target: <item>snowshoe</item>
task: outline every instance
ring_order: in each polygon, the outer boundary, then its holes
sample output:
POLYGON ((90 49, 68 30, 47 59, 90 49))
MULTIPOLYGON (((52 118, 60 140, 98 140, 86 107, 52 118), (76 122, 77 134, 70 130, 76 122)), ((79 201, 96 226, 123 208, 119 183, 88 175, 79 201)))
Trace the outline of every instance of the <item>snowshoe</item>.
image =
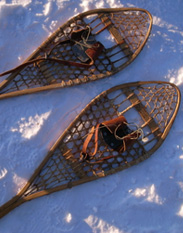
POLYGON ((22 64, 15 68, 6 72, 0 74, 0 76, 6 76, 6 79, 0 83, 0 97, 1 99, 30 93, 76 85, 100 79, 114 74, 120 71, 132 62, 140 52, 148 39, 151 30, 152 22, 152 18, 149 12, 143 9, 133 8, 113 8, 111 9, 100 9, 88 11, 75 16, 60 27, 22 64))
POLYGON ((66 189, 87 182, 98 179, 130 167, 137 164, 150 157, 161 145, 168 134, 177 114, 180 103, 180 91, 175 85, 167 82, 161 82, 155 81, 153 82, 136 82, 117 86, 105 91, 92 100, 82 111, 68 127, 58 139, 50 150, 45 158, 22 190, 11 200, 0 207, 0 217, 2 217, 10 211, 21 204, 32 199, 60 190, 66 189))

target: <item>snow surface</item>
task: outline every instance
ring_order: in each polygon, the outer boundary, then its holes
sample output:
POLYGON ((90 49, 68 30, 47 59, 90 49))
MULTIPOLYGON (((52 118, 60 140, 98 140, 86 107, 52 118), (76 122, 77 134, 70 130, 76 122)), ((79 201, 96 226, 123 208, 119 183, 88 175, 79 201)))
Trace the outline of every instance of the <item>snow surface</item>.
MULTIPOLYGON (((0 101, 0 205, 6 202, 19 190, 42 160, 50 148, 59 136, 86 104, 100 92, 118 84, 134 81, 158 80, 174 82, 183 92, 183 0, 155 0, 151 1, 145 0, 35 0, 0 0, 0 72, 10 69, 24 61, 47 37, 69 18, 78 13, 91 9, 103 7, 137 7, 147 9, 153 15, 153 25, 151 35, 146 45, 141 53, 133 63, 121 72, 111 77, 95 82, 79 86, 19 97, 0 101)), ((183 233, 183 125, 182 121, 183 109, 182 103, 179 112, 170 133, 161 147, 147 160, 126 170, 105 178, 75 187, 75 188, 54 193, 50 195, 35 199, 20 206, 0 220, 0 233, 60 233, 64 232, 79 233, 183 233)))

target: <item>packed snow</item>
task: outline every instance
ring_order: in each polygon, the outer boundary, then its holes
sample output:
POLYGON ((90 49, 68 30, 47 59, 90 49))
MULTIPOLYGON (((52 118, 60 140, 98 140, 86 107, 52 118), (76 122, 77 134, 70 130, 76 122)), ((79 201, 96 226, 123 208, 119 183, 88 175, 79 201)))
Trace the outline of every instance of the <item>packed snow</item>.
MULTIPOLYGON (((77 14, 91 9, 115 7, 133 7, 144 8, 152 14, 153 20, 153 25, 150 37, 142 51, 135 61, 122 71, 108 78, 75 87, 56 90, 2 100, 0 102, 0 205, 8 201, 20 190, 43 159, 52 145, 63 131, 89 102, 97 95, 110 87, 126 82, 154 80, 169 81, 177 85, 182 93, 183 89, 183 0, 156 0, 152 1, 142 0, 33 0, 0 0, 0 73, 20 64, 52 33, 67 20, 77 14)), ((163 145, 147 160, 135 166, 107 177, 66 190, 57 192, 28 202, 18 207, 0 220, 0 233, 59 233, 64 232, 79 233, 183 233, 183 126, 182 122, 183 108, 182 102, 177 117, 163 145)))

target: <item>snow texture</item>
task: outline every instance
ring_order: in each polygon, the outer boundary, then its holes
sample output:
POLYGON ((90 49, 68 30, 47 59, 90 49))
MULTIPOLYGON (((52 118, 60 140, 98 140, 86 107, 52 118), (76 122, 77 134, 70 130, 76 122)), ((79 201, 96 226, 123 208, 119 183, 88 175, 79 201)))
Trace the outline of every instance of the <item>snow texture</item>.
MULTIPOLYGON (((0 0, 0 72, 14 67, 21 63, 52 33, 67 20, 73 16, 86 10, 104 7, 135 7, 147 9, 153 15, 153 25, 150 37, 142 52, 132 64, 114 76, 95 82, 74 87, 39 93, 0 101, 0 206, 7 201, 18 192, 41 162, 49 149, 63 131, 80 112, 85 105, 98 94, 107 89, 118 84, 135 81, 157 80, 168 81, 176 84, 183 92, 183 0, 156 0, 152 1, 144 0, 31 0, 0 0)), ((183 125, 182 121, 183 111, 183 105, 181 104, 177 117, 169 134, 162 146, 147 160, 137 165, 108 177, 33 200, 20 206, 0 220, 0 233, 78 233, 183 233, 183 125)))

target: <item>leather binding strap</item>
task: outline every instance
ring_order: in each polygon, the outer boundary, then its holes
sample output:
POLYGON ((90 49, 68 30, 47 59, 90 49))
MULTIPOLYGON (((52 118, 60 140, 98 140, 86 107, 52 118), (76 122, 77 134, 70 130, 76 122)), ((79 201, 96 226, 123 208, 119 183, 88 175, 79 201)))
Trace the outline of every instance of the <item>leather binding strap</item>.
POLYGON ((141 135, 140 131, 137 130, 133 131, 129 129, 127 121, 124 116, 119 116, 119 117, 106 121, 96 125, 96 127, 92 127, 90 132, 86 138, 83 144, 83 147, 81 152, 80 159, 81 162, 85 161, 91 163, 98 163, 108 159, 116 157, 114 155, 108 156, 102 158, 96 159, 95 158, 98 148, 98 140, 99 130, 101 131, 103 138, 103 139, 108 146, 114 150, 120 152, 118 153, 122 153, 138 139, 141 135), (87 153, 88 145, 90 142, 93 136, 94 136, 94 151, 91 153, 87 153), (96 162, 89 162, 94 159, 96 160, 94 161, 96 162))
MULTIPOLYGON (((94 64, 94 62, 101 53, 104 48, 104 46, 99 42, 95 41, 94 40, 92 44, 89 44, 88 48, 84 50, 85 53, 88 58, 87 61, 89 62, 77 62, 66 60, 59 59, 55 57, 49 57, 54 48, 59 45, 68 43, 72 43, 74 47, 74 43, 78 43, 80 44, 81 48, 82 47, 86 45, 87 47, 87 41, 86 39, 85 44, 82 44, 78 42, 81 41, 82 41, 82 34, 89 30, 88 29, 89 28, 84 29, 81 29, 73 32, 70 39, 66 40, 56 43, 54 47, 47 53, 45 53, 45 56, 40 56, 36 58, 26 62, 14 68, 9 70, 2 73, 0 73, 0 77, 7 75, 22 69, 29 65, 34 64, 38 64, 41 62, 45 61, 49 61, 56 62, 63 65, 74 66, 79 67, 88 68, 94 64)), ((89 38, 90 30, 87 37, 89 38)))

